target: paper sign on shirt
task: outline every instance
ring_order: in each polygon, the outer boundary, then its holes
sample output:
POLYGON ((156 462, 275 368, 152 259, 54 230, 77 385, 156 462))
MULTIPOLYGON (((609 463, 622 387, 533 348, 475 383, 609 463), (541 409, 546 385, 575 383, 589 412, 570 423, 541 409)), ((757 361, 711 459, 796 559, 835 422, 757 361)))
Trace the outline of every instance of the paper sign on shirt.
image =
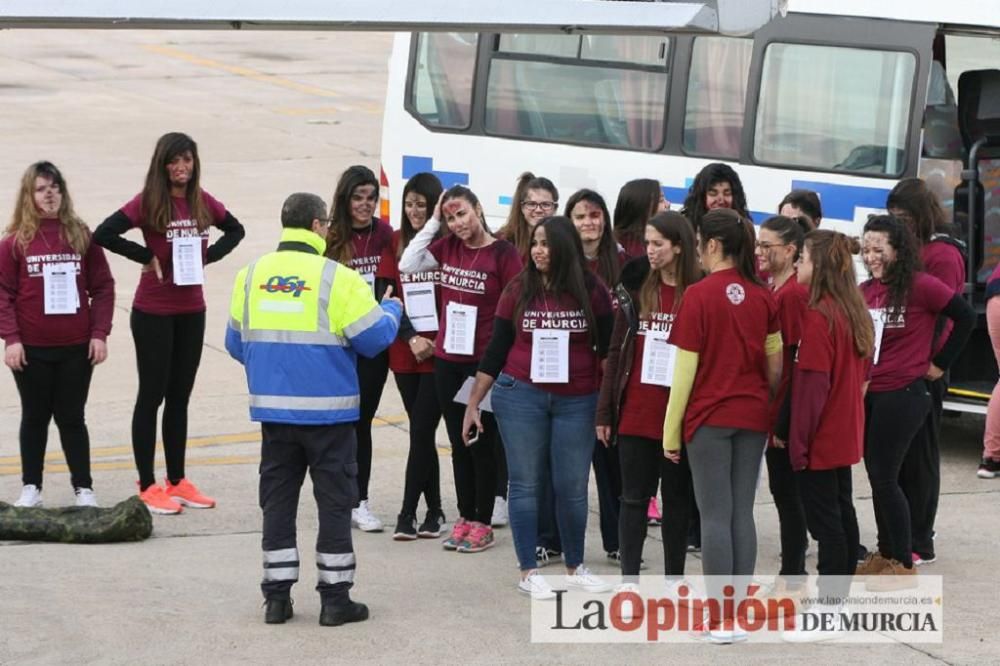
POLYGON ((434 284, 430 282, 421 282, 419 283, 403 283, 402 288, 406 312, 414 329, 418 332, 435 332, 439 329, 434 289, 434 284))
POLYGON ((570 332, 565 330, 532 329, 532 344, 530 377, 533 383, 569 383, 569 350, 570 332))
POLYGON ((671 387, 673 377, 677 351, 677 346, 667 343, 668 335, 665 331, 647 331, 645 336, 640 383, 667 387, 671 387))
POLYGON ((174 284, 179 286, 200 285, 204 283, 204 277, 202 257, 202 238, 198 236, 190 236, 188 237, 176 237, 172 239, 172 254, 173 280, 174 284))
POLYGON ((875 342, 874 347, 873 365, 877 365, 879 361, 881 344, 885 327, 885 308, 879 308, 877 309, 870 309, 869 311, 873 321, 875 342))
POLYGON ((444 343, 444 349, 446 353, 460 355, 470 355, 474 354, 478 307, 453 302, 446 305, 447 322, 444 343))
POLYGON ((44 300, 44 311, 46 315, 69 314, 75 314, 79 307, 79 296, 76 281, 76 266, 72 263, 43 264, 44 300))
POLYGON ((360 274, 368 285, 374 296, 375 293, 375 273, 360 273, 360 274))

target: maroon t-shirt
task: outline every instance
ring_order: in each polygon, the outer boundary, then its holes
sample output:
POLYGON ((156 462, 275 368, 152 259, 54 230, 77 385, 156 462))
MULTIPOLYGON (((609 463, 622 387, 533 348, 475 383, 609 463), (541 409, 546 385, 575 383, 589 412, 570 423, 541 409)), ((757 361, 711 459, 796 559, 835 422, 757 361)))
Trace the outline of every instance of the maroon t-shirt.
MULTIPOLYGON (((416 283, 431 283, 437 295, 440 270, 436 269, 415 273, 400 273, 398 267, 397 250, 401 232, 397 229, 393 234, 390 246, 385 248, 375 276, 393 281, 396 291, 395 295, 401 299, 406 309, 406 296, 401 284, 416 283)), ((397 338, 388 349, 390 369, 395 373, 428 373, 433 371, 433 358, 429 358, 421 363, 417 362, 409 346, 409 341, 397 338)), ((432 341, 436 338, 437 332, 418 332, 417 334, 432 341)))
POLYGON ((53 219, 42 220, 38 231, 23 252, 15 238, 9 234, 0 243, 0 335, 7 344, 20 343, 31 346, 51 347, 84 344, 93 339, 105 340, 111 329, 114 304, 114 282, 103 249, 90 241, 86 254, 81 256, 62 238, 60 221, 53 219), (74 314, 45 314, 44 265, 70 263, 76 267, 76 282, 79 307, 74 314))
MULTIPOLYGON (((921 256, 924 267, 924 272, 938 279, 951 289, 954 295, 961 295, 964 291, 966 272, 965 262, 959 249, 947 242, 941 241, 933 241, 923 246, 921 256)), ((953 323, 950 319, 946 319, 942 330, 935 343, 933 353, 938 353, 947 341, 953 327, 953 323)))
POLYGON ((618 429, 619 434, 653 439, 658 441, 662 439, 665 416, 670 391, 669 387, 641 382, 643 356, 645 348, 645 338, 648 331, 660 331, 670 334, 674 318, 676 287, 660 284, 660 297, 661 309, 650 313, 640 318, 634 345, 634 353, 628 381, 623 399, 618 429))
POLYGON ((809 292, 806 287, 798 283, 797 276, 794 272, 773 294, 777 305, 783 344, 783 358, 782 375, 777 394, 771 404, 769 416, 772 431, 777 422, 781 406, 787 395, 790 384, 794 360, 793 347, 798 344, 802 334, 802 319, 808 304, 809 292))
POLYGON ((353 229, 352 234, 353 252, 349 267, 356 270, 372 287, 384 252, 392 247, 393 231, 390 225, 377 219, 373 219, 371 225, 363 229, 353 229))
MULTIPOLYGON (((172 249, 172 240, 176 237, 202 236, 202 260, 204 265, 207 255, 209 230, 198 231, 197 222, 191 217, 187 200, 182 197, 172 197, 173 206, 171 220, 165 233, 157 232, 146 224, 142 206, 142 194, 140 193, 122 207, 121 211, 129 218, 133 226, 141 229, 146 246, 159 261, 163 277, 162 283, 153 271, 143 271, 133 301, 133 308, 149 314, 163 315, 197 313, 206 309, 202 285, 189 285, 181 286, 173 284, 172 249)), ((225 206, 203 190, 203 200, 215 224, 219 224, 225 219, 226 211, 225 206)))
POLYGON ((456 236, 450 235, 435 241, 427 249, 438 262, 440 271, 439 331, 436 340, 435 356, 452 362, 469 363, 478 361, 484 353, 492 335, 493 321, 501 292, 522 269, 522 262, 515 247, 506 241, 497 240, 486 246, 474 249, 468 247, 456 236), (450 354, 444 351, 445 333, 447 329, 447 305, 453 302, 477 307, 477 317, 473 355, 450 354))
MULTIPOLYGON (((953 291, 938 279, 923 272, 917 272, 914 278, 906 303, 901 312, 886 314, 884 331, 877 363, 871 370, 870 391, 891 391, 901 389, 925 375, 931 362, 933 338, 936 318, 954 295, 953 291)), ((888 287, 878 280, 870 279, 860 286, 869 309, 886 309, 889 298, 888 287)))
MULTIPOLYGON (((534 383, 537 388, 559 395, 584 395, 598 391, 600 379, 599 372, 600 360, 592 342, 592 335, 583 308, 571 295, 563 294, 558 297, 552 294, 546 294, 533 300, 527 305, 518 321, 514 321, 515 310, 520 294, 520 281, 512 283, 502 294, 496 309, 496 316, 513 321, 515 333, 515 341, 508 353, 503 371, 521 381, 531 382, 532 330, 569 330, 568 371, 569 382, 565 383, 534 383)), ((589 295, 591 308, 595 321, 602 316, 609 317, 612 313, 610 297, 604 283, 595 279, 589 295)))
POLYGON ((633 259, 644 255, 646 251, 644 242, 642 240, 629 237, 630 238, 619 238, 618 241, 629 259, 633 259))
POLYGON ((769 430, 769 387, 765 346, 767 335, 779 332, 780 324, 774 299, 766 287, 744 279, 734 268, 712 273, 687 289, 673 326, 669 341, 682 349, 699 353, 698 367, 684 418, 684 442, 690 442, 696 430, 703 425, 744 429, 765 433, 769 430))

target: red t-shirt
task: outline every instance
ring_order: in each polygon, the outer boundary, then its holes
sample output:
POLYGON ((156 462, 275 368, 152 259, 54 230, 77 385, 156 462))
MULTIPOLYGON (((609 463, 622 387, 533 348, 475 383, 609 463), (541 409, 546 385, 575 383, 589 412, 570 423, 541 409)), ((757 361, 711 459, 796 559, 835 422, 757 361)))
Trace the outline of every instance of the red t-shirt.
POLYGON ((0 243, 0 335, 7 344, 21 343, 30 346, 51 347, 84 344, 93 339, 105 340, 111 329, 114 304, 114 282, 103 249, 90 241, 86 254, 81 257, 62 237, 60 221, 53 219, 42 220, 36 234, 23 253, 14 236, 8 235, 0 243), (74 314, 45 314, 44 265, 70 263, 75 265, 78 308, 74 314))
POLYGON ((378 271, 379 264, 386 249, 391 249, 393 238, 393 231, 390 225, 377 219, 373 219, 371 225, 363 229, 352 229, 352 242, 353 248, 352 257, 348 266, 356 271, 374 288, 374 279, 378 271))
POLYGON ((811 308, 805 312, 802 323, 802 335, 796 361, 798 370, 821 372, 830 376, 830 391, 813 441, 809 443, 808 470, 822 470, 855 465, 863 456, 864 409, 862 390, 866 372, 866 359, 859 357, 854 350, 854 339, 845 316, 830 300, 826 302, 834 317, 834 324, 832 332, 827 318, 821 311, 811 308))
POLYGON ((436 339, 435 356, 452 362, 467 363, 478 361, 484 353, 492 335, 493 321, 501 292, 522 269, 522 262, 515 247, 506 241, 497 240, 486 246, 474 249, 467 247, 457 236, 449 235, 432 243, 427 249, 438 262, 440 271, 439 318, 439 330, 436 339), (445 352, 444 344, 447 327, 447 305, 452 302, 477 307, 474 351, 472 355, 452 354, 445 352))
MULTIPOLYGON (((571 295, 563 294, 558 298, 551 293, 535 299, 528 304, 518 321, 513 322, 515 329, 515 341, 508 353, 503 371, 521 381, 531 382, 532 330, 569 330, 568 371, 569 382, 565 383, 536 383, 535 387, 559 395, 584 395, 598 391, 600 381, 599 370, 600 362, 591 340, 591 334, 583 308, 571 295)), ((590 306, 595 319, 613 314, 607 287, 601 281, 595 280, 590 291, 590 306)), ((520 296, 520 281, 515 281, 502 294, 496 310, 496 317, 513 320, 517 303, 520 296)))
POLYGON ((781 381, 775 399, 771 404, 769 416, 772 432, 777 421, 781 406, 786 397, 791 381, 791 377, 794 360, 793 346, 798 344, 802 334, 802 320, 808 305, 809 292, 806 287, 798 283, 797 276, 794 272, 773 294, 777 305, 783 344, 783 360, 781 381))
MULTIPOLYGON (((174 197, 171 220, 165 233, 157 232, 145 224, 145 217, 142 210, 142 194, 140 193, 122 207, 121 211, 129 218, 133 226, 141 229, 146 246, 159 261, 164 281, 159 281, 154 271, 142 271, 133 302, 133 308, 149 314, 165 315, 201 312, 206 309, 202 285, 189 285, 181 286, 173 284, 172 249, 172 240, 176 237, 202 236, 202 262, 206 261, 209 236, 208 230, 198 231, 197 222, 191 217, 187 200, 182 197, 174 197)), ((202 197, 215 225, 225 220, 226 210, 225 206, 203 190, 202 197)))
MULTIPOLYGON (((891 391, 903 388, 926 374, 932 356, 932 345, 936 319, 954 295, 951 289, 939 280, 923 272, 917 272, 914 277, 903 312, 887 315, 877 364, 871 370, 870 391, 891 391)), ((869 309, 885 309, 889 298, 888 287, 878 280, 871 279, 860 285, 869 309)))
POLYGON ((674 323, 669 341, 682 349, 700 354, 698 366, 684 421, 684 442, 690 442, 696 430, 703 425, 744 429, 765 433, 768 429, 769 387, 765 346, 767 336, 781 330, 776 305, 767 287, 744 279, 734 268, 712 273, 686 290, 684 298, 674 323))
MULTIPOLYGON (((416 273, 401 274, 398 269, 397 251, 401 232, 397 230, 393 232, 391 244, 383 252, 376 275, 377 277, 392 280, 394 284, 395 295, 401 299, 406 309, 406 296, 401 284, 418 283, 430 283, 436 294, 439 290, 436 285, 440 278, 438 269, 416 273)), ((397 338, 388 349, 390 370, 396 373, 428 373, 433 371, 433 358, 428 359, 418 364, 409 346, 409 341, 397 338)), ((422 337, 434 342, 437 332, 417 332, 422 337)))
MULTIPOLYGON (((952 289, 954 295, 961 295, 964 291, 966 272, 965 262, 959 249, 947 242, 941 241, 933 241, 923 246, 921 258, 924 266, 924 272, 938 279, 952 289)), ((953 327, 953 322, 947 318, 934 346, 933 353, 938 353, 947 341, 953 327)))
POLYGON ((645 348, 645 338, 648 331, 661 331, 669 335, 674 319, 676 287, 660 284, 660 297, 661 309, 650 313, 640 318, 634 345, 634 352, 628 380, 623 398, 617 434, 647 438, 659 441, 663 435, 663 425, 670 391, 669 387, 641 382, 643 356, 645 348))

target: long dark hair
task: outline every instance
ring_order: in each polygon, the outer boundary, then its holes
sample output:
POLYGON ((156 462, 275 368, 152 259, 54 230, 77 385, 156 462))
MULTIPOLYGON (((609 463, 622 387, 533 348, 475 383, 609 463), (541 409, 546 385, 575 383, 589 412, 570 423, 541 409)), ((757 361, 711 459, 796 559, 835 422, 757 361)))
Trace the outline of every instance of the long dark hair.
POLYGON ((887 234, 888 242, 893 248, 896 254, 894 261, 887 268, 881 281, 888 286, 889 295, 888 312, 899 313, 904 307, 916 273, 921 269, 920 256, 915 236, 906 224, 891 215, 879 215, 870 217, 864 227, 863 232, 882 232, 887 234))
MULTIPOLYGON (((427 219, 429 220, 437 203, 443 191, 443 187, 439 179, 433 173, 422 172, 414 175, 404 184, 401 208, 400 229, 400 240, 397 250, 397 258, 401 256, 404 250, 417 232, 413 227, 406 213, 405 206, 405 199, 408 194, 414 193, 424 197, 427 208, 427 219)), ((438 233, 438 238, 448 229, 443 223, 438 233)))
POLYGON ((553 294, 558 300, 564 293, 569 295, 581 306, 587 322, 591 346, 596 345, 597 338, 596 321, 591 304, 590 291, 597 287, 598 280, 587 268, 579 235, 568 217, 554 216, 543 219, 534 229, 544 229, 549 250, 548 289, 542 275, 530 258, 514 282, 520 284, 520 294, 515 307, 514 321, 519 323, 526 308, 536 299, 542 298, 546 291, 553 294))
POLYGON ((890 209, 895 208, 901 209, 911 216, 913 221, 912 230, 918 243, 922 245, 929 243, 933 235, 938 232, 947 231, 946 215, 936 195, 929 189, 924 181, 918 178, 908 178, 902 180, 892 189, 887 198, 886 207, 890 209))
POLYGON ((619 193, 614 212, 614 233, 619 242, 623 244, 630 242, 643 243, 646 223, 657 211, 660 199, 663 195, 660 183, 654 179, 636 179, 627 182, 623 185, 619 193))
POLYGON ((755 244, 755 234, 752 222, 740 216, 734 209, 716 209, 706 213, 702 219, 701 227, 699 231, 702 251, 710 239, 716 239, 721 243, 723 255, 733 261, 736 269, 744 280, 760 284, 756 271, 754 250, 755 244))
POLYGON ((783 243, 794 245, 796 249, 793 260, 797 260, 801 252, 806 234, 814 230, 807 217, 798 216, 793 218, 781 215, 777 215, 769 218, 762 223, 761 227, 777 234, 783 243))
MULTIPOLYGON (((652 227, 674 246, 682 248, 675 260, 675 277, 676 281, 674 305, 674 312, 679 307, 686 289, 702 277, 703 273, 698 263, 694 231, 689 221, 677 211, 666 211, 653 216, 646 225, 652 227)), ((662 311, 663 305, 659 299, 661 279, 659 271, 651 269, 641 285, 639 293, 639 303, 640 317, 645 316, 654 311, 662 311)))
POLYGON ((829 307, 829 300, 840 310, 846 319, 851 332, 856 354, 863 359, 872 354, 874 345, 874 332, 872 320, 860 291, 857 287, 853 256, 861 250, 858 240, 830 230, 818 230, 809 233, 804 240, 813 267, 809 290, 809 305, 823 314, 832 329, 836 317, 829 307))
POLYGON ((379 195, 379 182, 375 175, 369 168, 362 165, 355 165, 350 167, 341 174, 336 187, 330 207, 331 221, 326 256, 342 264, 348 264, 353 258, 353 244, 352 240, 353 228, 350 210, 350 198, 356 188, 367 185, 373 185, 376 199, 379 195))
POLYGON ((738 213, 741 218, 750 219, 746 197, 741 181, 736 171, 726 164, 722 163, 709 163, 696 176, 685 199, 681 213, 687 217, 694 227, 696 231, 700 230, 701 219, 708 213, 705 203, 708 190, 714 185, 724 182, 729 184, 732 192, 732 209, 738 213))
POLYGON ((604 224, 602 235, 598 245, 596 258, 597 262, 596 271, 599 276, 609 287, 613 287, 618 281, 621 269, 621 264, 616 240, 611 227, 611 217, 604 199, 599 193, 590 189, 581 189, 568 198, 564 210, 564 215, 572 220, 572 210, 581 202, 588 202, 601 210, 603 216, 604 224))
POLYGON ((173 204, 171 196, 171 184, 166 167, 172 160, 189 151, 193 158, 193 166, 191 176, 186 186, 185 196, 191 218, 195 220, 199 231, 203 231, 213 224, 211 215, 202 198, 202 191, 200 185, 200 162, 197 145, 192 138, 183 133, 173 132, 162 135, 157 142, 148 169, 142 194, 141 205, 142 214, 147 224, 154 230, 160 233, 165 233, 173 216, 173 204))
POLYGON ((519 178, 516 186, 506 224, 498 231, 498 235, 515 246, 523 258, 527 257, 533 236, 531 227, 523 213, 521 203, 525 198, 529 190, 536 189, 548 191, 552 196, 554 202, 558 202, 559 196, 557 188, 552 181, 544 177, 536 177, 532 172, 523 172, 519 178))

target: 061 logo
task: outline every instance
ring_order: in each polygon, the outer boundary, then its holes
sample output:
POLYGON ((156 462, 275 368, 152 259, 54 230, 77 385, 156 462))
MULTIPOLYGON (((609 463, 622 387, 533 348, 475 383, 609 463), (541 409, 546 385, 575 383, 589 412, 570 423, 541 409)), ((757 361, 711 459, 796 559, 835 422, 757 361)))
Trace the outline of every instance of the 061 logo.
POLYGON ((303 291, 312 290, 306 286, 306 281, 301 279, 297 276, 284 276, 276 275, 271 277, 263 284, 259 285, 259 288, 270 293, 280 293, 291 294, 296 298, 300 296, 303 291))

